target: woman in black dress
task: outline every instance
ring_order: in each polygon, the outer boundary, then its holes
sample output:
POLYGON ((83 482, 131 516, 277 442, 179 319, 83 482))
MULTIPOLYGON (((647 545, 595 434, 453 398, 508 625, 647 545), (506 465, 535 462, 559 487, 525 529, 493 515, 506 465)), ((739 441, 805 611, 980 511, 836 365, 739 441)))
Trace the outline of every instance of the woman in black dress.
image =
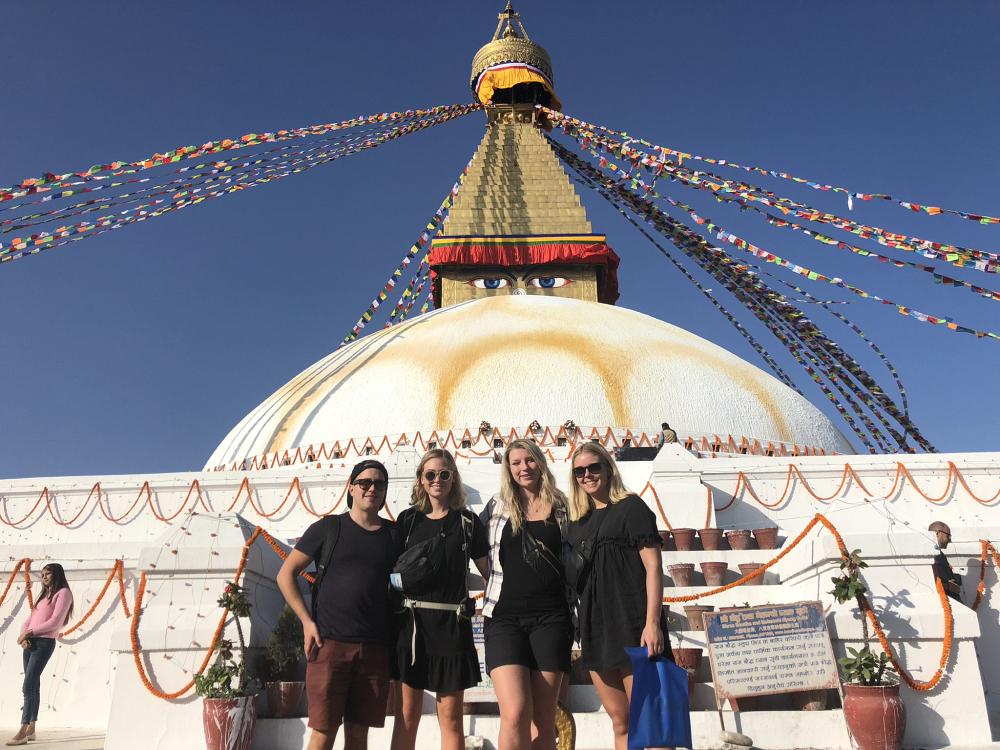
POLYGON ((520 438, 511 442, 504 453, 499 494, 490 501, 485 512, 490 549, 489 572, 483 608, 486 664, 496 692, 500 711, 499 750, 555 750, 556 738, 555 716, 558 696, 564 673, 569 670, 573 633, 560 553, 568 532, 567 502, 536 443, 520 438))
POLYGON ((462 750, 464 746, 463 718, 463 691, 481 682, 481 677, 468 609, 461 609, 468 597, 467 576, 470 559, 483 574, 486 570, 488 548, 485 529, 478 517, 466 509, 466 496, 454 458, 444 449, 432 449, 425 454, 418 465, 411 497, 411 507, 400 513, 395 527, 399 550, 404 551, 441 534, 434 558, 439 566, 426 582, 405 585, 398 578, 393 585, 402 586, 404 607, 398 619, 398 632, 395 651, 400 689, 397 702, 391 745, 392 750, 412 750, 415 746, 425 690, 435 691, 442 750, 462 750))
POLYGON ((664 653, 667 628, 662 607, 661 543, 653 513, 640 498, 626 489, 614 459, 599 443, 584 443, 572 455, 569 540, 574 549, 592 550, 591 561, 578 585, 581 658, 590 675, 601 702, 612 721, 616 750, 626 750, 628 739, 629 703, 632 684, 631 663, 623 648, 644 645, 651 657, 664 653))

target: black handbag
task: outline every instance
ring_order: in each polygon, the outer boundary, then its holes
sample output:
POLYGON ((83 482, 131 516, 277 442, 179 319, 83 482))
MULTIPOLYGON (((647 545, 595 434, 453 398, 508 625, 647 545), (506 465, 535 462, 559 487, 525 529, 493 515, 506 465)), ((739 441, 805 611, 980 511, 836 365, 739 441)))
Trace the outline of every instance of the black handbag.
MULTIPOLYGON (((409 595, 425 590, 434 580, 443 567, 445 554, 445 541, 451 529, 444 528, 432 537, 407 548, 397 559, 392 573, 399 573, 403 592, 409 595)), ((408 541, 417 517, 415 511, 409 526, 404 546, 408 541)), ((454 524, 446 524, 453 528, 454 524)))
POLYGON ((604 520, 605 514, 601 514, 601 516, 585 536, 577 541, 575 545, 565 545, 562 557, 566 582, 577 594, 581 593, 581 589, 592 560, 599 530, 604 520))

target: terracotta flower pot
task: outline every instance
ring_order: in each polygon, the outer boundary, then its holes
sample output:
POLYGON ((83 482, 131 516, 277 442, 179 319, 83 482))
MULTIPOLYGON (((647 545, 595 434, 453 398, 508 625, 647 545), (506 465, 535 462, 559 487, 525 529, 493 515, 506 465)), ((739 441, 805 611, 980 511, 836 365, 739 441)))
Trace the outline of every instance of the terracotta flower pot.
POLYGON ((669 572, 675 586, 682 587, 691 585, 691 581, 694 569, 694 563, 681 563, 668 566, 669 572))
POLYGON ((751 548, 751 531, 744 529, 732 530, 724 532, 732 550, 746 550, 751 548))
POLYGON ((693 688, 695 676, 702 659, 702 648, 672 648, 675 663, 686 671, 688 675, 689 699, 689 706, 693 699, 693 688))
POLYGON ((775 527, 765 527, 765 528, 752 529, 752 533, 760 549, 777 549, 778 529, 775 527))
POLYGON ((305 683, 300 681, 277 681, 265 683, 265 687, 270 715, 275 718, 290 718, 296 716, 299 703, 305 687, 305 683))
MULTIPOLYGON (((752 573, 760 568, 765 567, 760 563, 742 563, 738 565, 742 577, 752 573)), ((743 585, 762 585, 764 582, 764 577, 765 573, 761 573, 761 574, 749 580, 745 581, 743 585)))
POLYGON ((705 578, 706 585, 711 586, 719 586, 723 585, 725 575, 728 569, 728 564, 724 561, 708 561, 700 563, 700 567, 705 578))
POLYGON ((683 607, 689 624, 689 628, 695 630, 703 630, 704 626, 702 615, 706 612, 714 612, 714 606, 708 605, 688 605, 683 607))
POLYGON ((905 706, 899 694, 899 686, 866 686, 845 684, 844 713, 851 736, 860 750, 900 750, 906 725, 906 715, 905 706))
POLYGON ((694 543, 696 532, 694 529, 683 528, 679 529, 676 528, 672 530, 672 534, 676 547, 676 551, 692 551, 694 548, 694 543))
POLYGON ((203 698, 203 721, 207 750, 250 750, 256 725, 256 710, 253 696, 228 699, 224 698, 203 698))
POLYGON ((717 551, 722 549, 723 537, 723 533, 721 529, 715 528, 700 529, 698 533, 701 540, 703 549, 707 551, 717 551))
POLYGON ((672 533, 669 531, 660 530, 658 533, 661 539, 662 545, 662 550, 667 551, 674 550, 675 548, 672 533))

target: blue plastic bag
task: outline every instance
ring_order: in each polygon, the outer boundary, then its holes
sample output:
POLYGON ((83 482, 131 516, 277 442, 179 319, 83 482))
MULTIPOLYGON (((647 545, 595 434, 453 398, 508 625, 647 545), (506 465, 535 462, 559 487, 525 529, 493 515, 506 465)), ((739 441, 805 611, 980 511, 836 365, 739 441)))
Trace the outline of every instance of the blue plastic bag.
POLYGON ((633 678, 629 717, 628 750, 641 750, 645 748, 676 747, 692 748, 692 737, 689 706, 688 675, 686 671, 661 656, 650 659, 645 646, 625 648, 633 665, 633 678))

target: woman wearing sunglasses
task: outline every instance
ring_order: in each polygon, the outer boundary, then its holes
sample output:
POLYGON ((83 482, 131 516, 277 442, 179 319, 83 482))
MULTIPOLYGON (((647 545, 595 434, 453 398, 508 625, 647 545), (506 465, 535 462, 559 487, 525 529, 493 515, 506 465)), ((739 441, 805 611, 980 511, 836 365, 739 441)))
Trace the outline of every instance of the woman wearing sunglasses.
POLYGON ((399 515, 395 530, 398 546, 403 553, 396 571, 408 557, 417 561, 393 576, 394 587, 402 589, 403 608, 397 620, 396 667, 401 685, 393 729, 391 750, 412 750, 415 746, 425 690, 435 691, 442 750, 462 750, 464 746, 463 715, 463 691, 480 683, 481 677, 470 618, 476 608, 468 597, 467 578, 470 559, 482 573, 486 573, 488 548, 485 527, 478 517, 466 509, 466 494, 453 456, 443 449, 431 449, 419 461, 411 496, 411 506, 399 515))
POLYGON ((645 645, 650 656, 663 654, 672 659, 671 651, 665 648, 666 623, 662 607, 661 543, 653 513, 640 498, 626 489, 615 461, 605 448, 597 443, 584 443, 572 455, 571 492, 569 506, 571 520, 567 566, 573 578, 573 559, 580 561, 577 580, 571 581, 579 596, 579 629, 582 662, 589 671, 600 700, 612 721, 616 750, 627 749, 630 698, 632 683, 631 664, 624 647, 645 645))
POLYGON ((486 662, 500 707, 499 750, 554 750, 556 738, 555 719, 556 705, 563 674, 569 670, 573 635, 561 557, 562 546, 569 526, 565 495, 557 489, 555 480, 537 444, 521 439, 510 442, 503 456, 499 495, 490 500, 485 512, 490 549, 488 578, 483 609, 486 662))

